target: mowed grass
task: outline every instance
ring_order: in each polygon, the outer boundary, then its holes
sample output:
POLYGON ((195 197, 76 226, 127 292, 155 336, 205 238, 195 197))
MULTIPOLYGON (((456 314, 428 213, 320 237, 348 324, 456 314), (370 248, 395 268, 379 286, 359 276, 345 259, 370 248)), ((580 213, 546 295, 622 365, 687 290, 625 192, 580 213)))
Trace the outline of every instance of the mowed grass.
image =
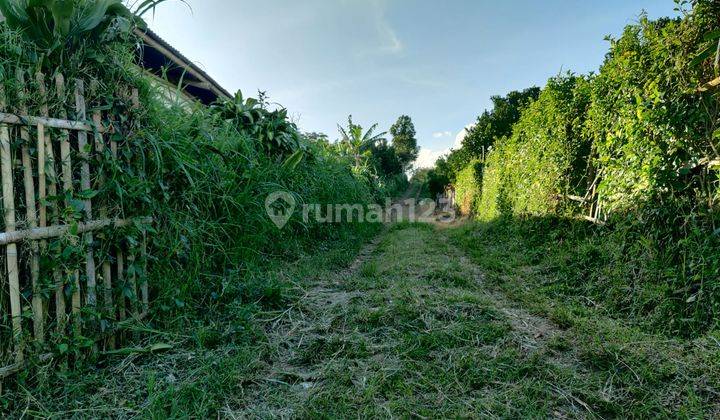
POLYGON ((353 262, 363 244, 379 233, 379 227, 358 230, 340 239, 319 244, 314 253, 292 261, 273 261, 249 275, 227 272, 227 283, 241 284, 247 291, 237 294, 236 300, 221 308, 207 309, 207 318, 178 320, 178 324, 193 326, 172 331, 158 331, 149 326, 138 333, 142 335, 135 345, 81 366, 41 366, 29 376, 21 376, 18 383, 4 388, 0 401, 0 418, 214 418, 233 407, 248 405, 246 390, 264 382, 274 361, 274 345, 268 338, 273 322, 301 299, 306 284, 332 275, 353 262), (144 351, 159 343, 172 345, 172 349, 155 352, 144 351))
POLYGON ((321 343, 308 343, 306 353, 313 356, 302 360, 321 372, 309 395, 294 412, 298 417, 315 418, 418 417, 427 418, 497 416, 502 417, 540 417, 556 415, 582 416, 588 412, 571 397, 571 390, 564 396, 558 394, 557 388, 571 388, 573 376, 553 360, 554 350, 544 347, 528 348, 527 343, 535 339, 515 330, 503 308, 487 290, 475 266, 450 244, 445 234, 427 225, 400 224, 394 227, 360 269, 341 283, 342 289, 356 297, 347 305, 337 308, 321 343))
MULTIPOLYGON (((565 269, 587 263, 581 250, 588 245, 581 239, 575 242, 552 242, 547 234, 535 233, 532 222, 499 220, 491 223, 469 224, 451 232, 452 242, 466 252, 485 274, 486 283, 528 310, 550 320, 564 332, 549 345, 570 354, 577 362, 576 369, 565 377, 574 396, 582 400, 593 414, 604 417, 651 417, 720 418, 720 332, 714 331, 696 339, 685 339, 652 333, 643 319, 628 317, 578 292, 580 286, 573 289, 567 287, 565 269)), ((591 261, 599 271, 604 261, 591 261)), ((614 270, 633 270, 633 267, 615 267, 614 270)), ((633 290, 628 288, 628 298, 632 298, 633 290)))
MULTIPOLYGON (((511 326, 498 311, 471 272, 465 272, 451 253, 449 246, 430 226, 402 224, 394 227, 379 245, 374 254, 357 272, 340 284, 344 290, 357 296, 349 305, 337 309, 328 334, 335 343, 350 344, 338 352, 338 346, 328 348, 314 364, 321 365, 322 375, 317 386, 297 412, 300 417, 399 417, 425 416, 432 417, 478 415, 490 412, 494 403, 497 412, 514 413, 516 409, 504 405, 505 398, 489 401, 490 395, 515 395, 518 402, 535 381, 530 377, 537 361, 532 355, 524 354, 510 337, 511 326)), ((532 400, 526 400, 528 411, 536 411, 532 400)))
POLYGON ((306 399, 293 413, 301 417, 351 418, 364 417, 432 418, 483 417, 516 418, 601 418, 656 417, 711 418, 719 415, 718 374, 720 347, 715 336, 693 341, 680 341, 647 334, 632 326, 567 300, 547 298, 538 285, 547 280, 548 269, 539 265, 543 260, 525 247, 523 237, 483 238, 480 226, 472 226, 451 230, 408 224, 395 226, 357 273, 341 283, 344 290, 356 297, 346 306, 338 307, 321 343, 309 343, 305 362, 321 372, 306 399), (541 323, 543 328, 525 328, 529 324, 541 323))
POLYGON ((198 325, 197 330, 155 337, 175 344, 174 349, 162 354, 137 354, 107 359, 104 368, 61 377, 48 374, 46 383, 37 390, 17 389, 12 395, 15 413, 41 417, 246 418, 613 418, 651 417, 710 418, 719 416, 720 337, 712 335, 691 342, 651 335, 576 300, 546 293, 542 285, 552 280, 552 270, 545 265, 552 256, 530 248, 526 238, 487 230, 487 225, 472 225, 451 229, 415 224, 397 224, 382 235, 376 246, 357 256, 364 238, 343 242, 289 266, 277 267, 265 275, 272 287, 255 306, 237 304, 221 322, 198 325))

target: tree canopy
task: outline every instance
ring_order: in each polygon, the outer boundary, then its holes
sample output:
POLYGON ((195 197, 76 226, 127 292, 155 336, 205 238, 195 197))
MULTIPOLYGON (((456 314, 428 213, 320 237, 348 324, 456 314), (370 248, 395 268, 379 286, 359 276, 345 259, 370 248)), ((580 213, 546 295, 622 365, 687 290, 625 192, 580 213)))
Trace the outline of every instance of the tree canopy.
POLYGON ((485 112, 479 116, 475 125, 470 128, 463 142, 463 146, 471 157, 478 158, 491 147, 492 147, 497 139, 511 136, 514 124, 520 119, 522 110, 538 98, 541 89, 537 87, 531 87, 521 91, 513 91, 504 96, 493 96, 491 100, 493 104, 493 109, 485 112))
POLYGON ((400 162, 405 169, 408 169, 413 162, 417 159, 419 152, 419 148, 417 144, 416 133, 414 125, 410 117, 402 114, 398 119, 396 123, 391 127, 390 132, 393 138, 392 142, 400 162))

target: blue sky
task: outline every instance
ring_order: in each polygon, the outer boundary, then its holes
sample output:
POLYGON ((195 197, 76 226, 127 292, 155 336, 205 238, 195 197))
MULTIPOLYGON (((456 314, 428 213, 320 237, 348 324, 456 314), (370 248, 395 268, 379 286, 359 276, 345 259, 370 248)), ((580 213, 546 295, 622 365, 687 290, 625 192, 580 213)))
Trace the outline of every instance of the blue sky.
POLYGON ((427 166, 459 141, 458 134, 490 105, 490 96, 535 85, 542 86, 549 77, 566 70, 584 73, 596 70, 602 62, 608 46, 604 36, 620 34, 624 26, 637 21, 643 9, 652 17, 674 15, 673 0, 504 0, 187 0, 193 11, 176 1, 160 5, 154 18, 147 16, 151 28, 207 71, 232 93, 238 89, 254 96, 258 90, 267 91, 272 101, 285 105, 302 130, 324 132, 334 140, 337 136, 336 124, 345 122, 349 113, 365 127, 377 122, 384 131, 402 114, 410 115, 415 123, 421 151, 421 165, 427 166))

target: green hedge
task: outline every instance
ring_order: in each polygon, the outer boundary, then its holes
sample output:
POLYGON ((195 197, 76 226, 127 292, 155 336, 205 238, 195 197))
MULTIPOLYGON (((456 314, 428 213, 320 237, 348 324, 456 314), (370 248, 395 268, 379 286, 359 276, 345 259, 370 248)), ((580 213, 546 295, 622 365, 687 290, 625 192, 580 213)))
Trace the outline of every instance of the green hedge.
POLYGON ((717 108, 718 95, 714 93, 697 94, 696 90, 702 83, 716 77, 711 68, 711 59, 703 65, 693 62, 699 51, 709 46, 717 46, 717 39, 710 41, 705 39, 718 28, 718 16, 720 5, 704 1, 698 3, 694 12, 681 19, 662 19, 653 21, 643 18, 639 24, 628 27, 620 38, 613 41, 607 58, 592 86, 592 100, 587 127, 595 141, 596 159, 602 178, 599 189, 604 208, 609 212, 637 210, 645 206, 656 207, 658 200, 669 199, 673 200, 697 193, 705 196, 713 180, 705 182, 696 176, 702 170, 698 166, 702 159, 718 156, 718 140, 716 136, 717 108), (704 185, 693 185, 696 181, 704 185))
POLYGON ((720 314, 720 217, 718 210, 720 179, 717 166, 707 164, 720 156, 720 94, 716 91, 698 92, 698 87, 719 75, 712 63, 720 35, 720 2, 698 0, 678 18, 653 20, 642 17, 638 23, 627 27, 620 38, 611 40, 611 48, 598 74, 587 76, 564 75, 552 78, 536 100, 524 110, 510 137, 499 139, 486 159, 476 216, 486 222, 502 217, 554 219, 574 218, 589 211, 588 205, 579 205, 567 196, 589 197, 595 180, 603 219, 608 225, 573 241, 578 253, 568 253, 564 264, 572 269, 561 273, 568 292, 588 296, 619 313, 638 319, 651 317, 651 328, 675 335, 694 336, 717 327, 720 314))
POLYGON ((488 157, 483 192, 478 211, 481 218, 491 219, 501 215, 564 213, 565 195, 583 195, 587 187, 587 164, 591 141, 583 134, 583 124, 589 101, 589 79, 568 74, 551 79, 541 93, 538 99, 525 109, 510 138, 499 139, 488 157))
POLYGON ((480 199, 482 189, 483 167, 483 163, 479 161, 475 161, 458 173, 455 184, 456 198, 456 204, 459 208, 462 214, 469 215, 475 213, 480 199))

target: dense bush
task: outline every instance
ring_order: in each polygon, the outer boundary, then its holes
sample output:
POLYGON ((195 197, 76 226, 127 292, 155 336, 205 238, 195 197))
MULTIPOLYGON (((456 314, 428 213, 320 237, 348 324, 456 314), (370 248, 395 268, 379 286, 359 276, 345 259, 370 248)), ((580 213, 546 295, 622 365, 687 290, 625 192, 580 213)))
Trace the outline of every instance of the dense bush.
POLYGON ((479 161, 475 161, 457 174, 456 181, 454 185, 456 196, 455 195, 456 204, 463 215, 469 215, 474 213, 477 207, 481 194, 483 182, 483 163, 479 161))
POLYGON ((511 136, 514 126, 520 118, 523 110, 530 104, 538 98, 541 90, 537 87, 532 87, 521 91, 513 91, 504 96, 493 96, 491 99, 493 106, 492 110, 486 111, 479 116, 475 124, 469 128, 462 147, 468 151, 473 158, 480 158, 493 147, 497 139, 511 136))
MULTIPOLYGON (((109 243, 124 244, 137 259, 126 266, 129 273, 148 278, 152 290, 151 321, 161 325, 196 322, 211 315, 223 316, 228 304, 263 304, 263 299, 280 300, 275 289, 266 297, 258 277, 271 261, 288 261, 319 247, 325 241, 369 235, 379 227, 358 223, 328 224, 302 220, 302 204, 370 204, 381 198, 388 190, 402 188, 401 180, 393 178, 386 182, 353 171, 354 157, 343 153, 337 145, 302 137, 283 109, 270 110, 263 100, 247 100, 240 96, 211 108, 200 105, 174 105, 134 66, 134 49, 138 41, 131 32, 133 21, 121 21, 129 25, 118 27, 120 17, 108 15, 103 27, 113 29, 113 37, 108 39, 106 30, 80 37, 58 49, 58 56, 47 56, 47 45, 23 37, 7 23, 0 24, 0 82, 6 89, 9 104, 15 103, 19 85, 14 75, 19 67, 31 75, 43 70, 50 80, 56 70, 63 73, 70 87, 74 78, 98 82, 88 98, 88 107, 113 115, 116 127, 111 139, 119 143, 120 159, 113 159, 108 149, 100 158, 103 172, 109 175, 102 186, 93 178, 93 191, 58 192, 58 196, 47 198, 67 224, 81 221, 86 215, 72 205, 91 195, 97 207, 106 206, 112 217, 129 218, 152 215, 155 220, 152 229, 139 225, 97 232, 100 245, 87 243, 84 236, 51 241, 44 263, 77 268, 88 246, 101 246, 94 251, 97 258, 107 255, 109 243), (299 208, 283 230, 278 229, 266 213, 266 197, 275 191, 286 191, 293 195, 299 208), (143 272, 138 243, 146 233, 150 238, 148 271, 143 272), (130 87, 139 87, 141 108, 133 110, 129 99, 117 93, 127 93, 130 87)), ((51 115, 58 115, 63 100, 54 100, 50 105, 51 115)), ((116 284, 116 296, 131 293, 124 284, 116 284)), ((4 335, 10 322, 4 312, 0 330, 4 335)), ((109 314, 86 313, 85 317, 108 319, 109 314)), ((28 105, 36 110, 40 100, 34 96, 28 105)), ((44 13, 49 28, 53 28, 52 14, 44 13)), ((47 279, 47 293, 54 291, 53 279, 47 279)), ((73 163, 78 166, 81 159, 73 155, 73 163)), ((57 340, 74 340, 70 337, 57 336, 57 340)), ((33 290, 23 290, 24 296, 31 296, 33 290)), ((0 302, 6 298, 0 290, 0 302)), ((90 339, 79 345, 91 345, 90 339)))
POLYGON ((718 157, 717 140, 714 136, 718 117, 718 95, 713 93, 697 94, 698 86, 716 76, 709 69, 694 65, 693 60, 706 44, 705 36, 718 29, 718 5, 714 2, 698 2, 693 13, 682 19, 661 19, 653 22, 644 17, 639 24, 628 27, 619 39, 613 41, 606 60, 593 84, 592 105, 589 114, 588 129, 593 136, 597 163, 601 177, 599 191, 603 207, 607 212, 631 210, 646 206, 657 207, 657 200, 689 198, 700 204, 707 201, 707 192, 712 189, 712 179, 703 179, 697 175, 705 170, 702 166, 703 159, 718 157))
POLYGON ((475 123, 468 128, 462 145, 459 149, 453 150, 446 156, 439 159, 434 170, 437 181, 444 181, 445 186, 451 183, 455 183, 460 172, 466 168, 473 160, 485 159, 487 154, 491 151, 498 139, 511 136, 514 124, 519 120, 523 109, 536 100, 541 91, 537 86, 520 91, 513 91, 504 96, 493 96, 491 99, 493 106, 491 110, 487 110, 478 117, 475 123))
MULTIPOLYGON (((639 23, 627 27, 620 38, 610 40, 612 46, 598 74, 586 77, 569 75, 552 78, 536 100, 524 109, 511 137, 495 139, 495 146, 486 159, 476 214, 480 220, 491 221, 503 216, 556 218, 588 215, 591 209, 608 225, 566 237, 552 229, 571 229, 578 233, 577 227, 558 220, 542 225, 547 239, 571 246, 555 269, 566 293, 588 296, 617 312, 631 317, 655 329, 675 335, 693 336, 716 327, 720 314, 720 219, 717 208, 720 182, 717 169, 720 113, 720 97, 717 91, 698 92, 698 87, 719 75, 713 61, 720 36, 720 4, 714 1, 700 0, 679 3, 682 17, 652 21, 643 16, 639 23)), ((467 168, 457 180, 466 185, 471 168, 467 168)))
POLYGON ((511 138, 499 139, 489 157, 486 170, 486 186, 488 193, 482 195, 479 212, 483 218, 494 218, 501 214, 534 214, 563 213, 561 198, 567 195, 585 195, 588 185, 586 174, 591 141, 583 135, 583 125, 589 101, 589 82, 583 77, 569 75, 552 78, 537 99, 523 110, 521 118, 514 126, 511 138))
POLYGON ((300 207, 304 204, 371 203, 374 199, 370 183, 355 176, 351 171, 352 159, 338 155, 333 147, 309 141, 306 146, 310 157, 293 170, 278 164, 273 157, 267 156, 261 143, 238 132, 234 124, 216 118, 200 106, 189 115, 156 103, 147 110, 148 124, 140 136, 148 142, 150 161, 157 161, 162 164, 153 168, 151 181, 156 187, 152 197, 162 197, 157 187, 164 186, 164 199, 153 202, 153 213, 159 217, 160 234, 154 241, 153 254, 158 262, 150 268, 151 284, 155 285, 165 309, 183 309, 184 314, 193 309, 206 313, 212 305, 231 302, 243 287, 243 279, 259 270, 268 260, 292 258, 310 249, 321 240, 336 238, 364 229, 375 229, 361 224, 351 225, 319 224, 312 220, 308 223, 302 220, 302 211, 298 210, 284 229, 278 229, 266 215, 265 198, 275 191, 289 191, 300 207))

